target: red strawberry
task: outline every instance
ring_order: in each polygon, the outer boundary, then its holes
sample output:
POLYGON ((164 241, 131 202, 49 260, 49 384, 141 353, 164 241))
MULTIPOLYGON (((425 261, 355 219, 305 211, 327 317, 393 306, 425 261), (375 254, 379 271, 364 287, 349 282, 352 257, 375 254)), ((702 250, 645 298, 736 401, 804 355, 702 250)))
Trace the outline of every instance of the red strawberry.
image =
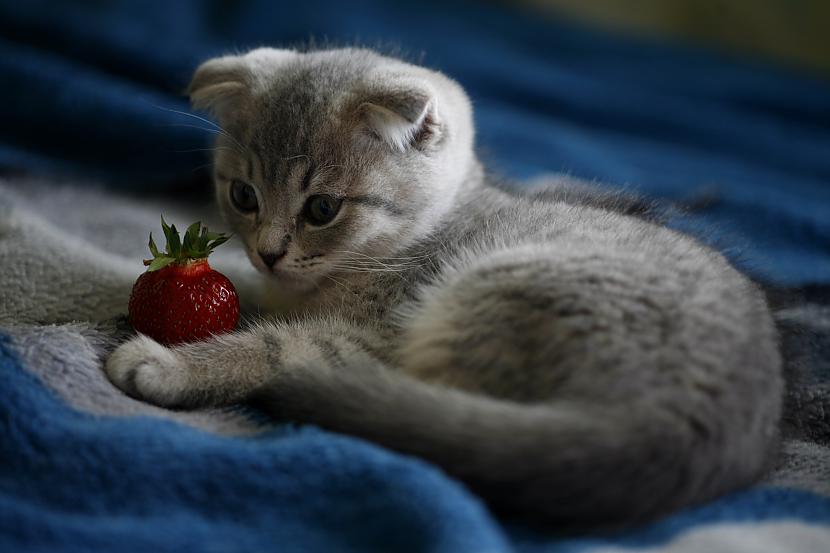
POLYGON ((149 247, 154 259, 143 262, 150 267, 136 281, 129 300, 129 320, 135 330, 167 345, 201 340, 211 336, 233 330, 237 325, 240 310, 238 297, 233 285, 226 277, 209 266, 207 258, 213 249, 230 239, 228 235, 210 232, 198 222, 189 226, 182 241, 174 225, 169 227, 162 218, 162 226, 167 242, 165 252, 159 252, 150 233, 149 247))

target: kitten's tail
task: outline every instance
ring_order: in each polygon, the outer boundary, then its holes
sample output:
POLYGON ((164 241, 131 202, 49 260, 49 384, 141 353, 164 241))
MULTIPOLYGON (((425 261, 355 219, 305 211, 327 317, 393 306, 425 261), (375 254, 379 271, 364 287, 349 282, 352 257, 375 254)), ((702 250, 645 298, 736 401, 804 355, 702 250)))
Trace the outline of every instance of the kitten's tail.
POLYGON ((480 396, 431 385, 372 363, 325 370, 288 370, 257 396, 266 409, 282 417, 318 424, 329 429, 356 435, 398 451, 419 456, 440 466, 486 499, 494 510, 564 527, 607 526, 646 520, 680 506, 700 502, 724 492, 747 484, 761 473, 763 462, 755 452, 736 462, 724 462, 720 449, 707 440, 691 444, 690 433, 676 432, 677 421, 659 421, 630 409, 624 412, 587 403, 562 402, 540 405, 527 405, 480 396))

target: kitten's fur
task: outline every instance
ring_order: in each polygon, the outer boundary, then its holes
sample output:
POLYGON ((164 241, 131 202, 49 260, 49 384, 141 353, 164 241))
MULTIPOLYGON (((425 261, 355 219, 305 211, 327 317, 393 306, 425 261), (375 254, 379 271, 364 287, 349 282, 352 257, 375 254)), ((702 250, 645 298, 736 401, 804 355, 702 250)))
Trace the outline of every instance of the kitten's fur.
POLYGON ((285 50, 261 49, 208 61, 196 71, 189 93, 196 107, 210 110, 228 133, 219 136, 215 164, 217 198, 230 226, 243 240, 253 263, 270 277, 289 310, 254 327, 205 342, 166 348, 143 336, 124 344, 110 357, 106 369, 113 382, 131 394, 166 407, 257 401, 277 416, 353 434, 435 463, 485 497, 494 508, 562 525, 611 524, 643 520, 750 484, 762 474, 776 445, 782 383, 776 333, 762 293, 720 255, 688 237, 631 214, 632 205, 573 192, 566 181, 538 193, 519 195, 488 185, 474 153, 470 103, 459 85, 441 74, 365 51, 352 49, 301 53, 285 50), (330 225, 312 228, 300 214, 307 196, 324 193, 344 199, 342 210, 330 225), (257 187, 261 210, 249 217, 233 209, 227 190, 234 179, 257 187), (287 244, 287 254, 271 273, 256 252, 274 252, 287 244))

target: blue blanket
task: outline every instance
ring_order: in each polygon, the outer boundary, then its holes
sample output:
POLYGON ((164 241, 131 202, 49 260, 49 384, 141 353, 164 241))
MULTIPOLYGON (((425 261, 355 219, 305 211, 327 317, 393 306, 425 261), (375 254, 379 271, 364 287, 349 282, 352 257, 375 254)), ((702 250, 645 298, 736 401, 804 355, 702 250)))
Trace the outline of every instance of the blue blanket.
POLYGON ((456 1, 405 4, 367 0, 344 4, 315 0, 281 6, 266 0, 61 2, 0 0, 0 170, 6 177, 0 195, 0 551, 89 552, 118 551, 614 551, 655 547, 678 553, 719 547, 749 551, 817 551, 830 549, 830 245, 830 83, 819 78, 699 51, 598 34, 496 8, 456 1), (493 169, 520 180, 553 171, 627 187, 654 198, 705 203, 705 208, 672 223, 713 242, 743 268, 776 290, 788 286, 777 311, 790 358, 789 406, 781 466, 755 488, 623 533, 573 537, 494 518, 478 499, 434 467, 359 440, 307 427, 278 426, 249 411, 169 412, 134 402, 113 389, 100 372, 101 359, 120 333, 124 305, 97 305, 93 294, 98 285, 130 290, 145 241, 126 242, 155 228, 159 205, 135 199, 136 192, 171 196, 206 190, 209 134, 172 110, 188 110, 181 93, 197 63, 215 54, 264 44, 291 45, 311 38, 342 44, 357 42, 396 50, 456 77, 473 96, 482 154, 493 169), (43 297, 44 281, 59 272, 89 286, 87 294, 43 297), (53 184, 56 176, 96 181, 100 186, 67 188, 53 184), (40 181, 20 180, 19 174, 40 176, 40 181))

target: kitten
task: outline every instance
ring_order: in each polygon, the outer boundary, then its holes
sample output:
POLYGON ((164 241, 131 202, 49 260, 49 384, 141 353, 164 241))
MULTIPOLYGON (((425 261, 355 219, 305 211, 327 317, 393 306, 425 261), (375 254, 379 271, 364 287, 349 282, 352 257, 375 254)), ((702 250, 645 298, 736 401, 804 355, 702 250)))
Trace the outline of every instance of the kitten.
POLYGON ((194 107, 210 111, 223 127, 215 157, 216 196, 228 223, 243 241, 252 263, 273 282, 285 311, 248 329, 204 342, 166 348, 141 335, 119 347, 106 363, 109 379, 131 395, 163 406, 186 407, 256 401, 276 416, 356 435, 435 463, 483 496, 494 509, 563 526, 606 525, 641 521, 751 484, 765 471, 775 450, 782 389, 776 331, 762 293, 715 251, 634 213, 631 204, 574 192, 566 181, 537 193, 515 194, 489 184, 475 155, 470 102, 459 85, 442 74, 356 48, 307 53, 260 48, 245 55, 216 58, 199 67, 189 88, 194 107))

